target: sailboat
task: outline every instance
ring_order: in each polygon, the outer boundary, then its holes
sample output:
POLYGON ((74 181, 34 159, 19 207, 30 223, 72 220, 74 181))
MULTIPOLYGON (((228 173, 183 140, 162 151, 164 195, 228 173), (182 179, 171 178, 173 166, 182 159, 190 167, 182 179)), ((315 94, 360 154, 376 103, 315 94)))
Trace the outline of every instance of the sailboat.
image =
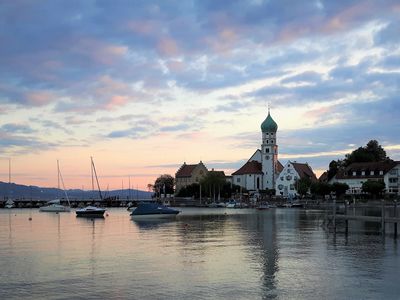
MULTIPOLYGON (((104 213, 105 213, 106 209, 93 206, 87 206, 83 208, 76 210, 76 213, 77 217, 103 217, 104 213)), ((92 183, 92 188, 94 191, 94 187, 93 174, 94 173, 96 180, 98 188, 100 199, 100 200, 104 200, 103 199, 98 179, 97 174, 92 156, 91 158, 91 163, 92 183)))
POLYGON ((59 161, 57 160, 58 180, 58 189, 60 189, 60 178, 63 186, 63 190, 65 194, 65 196, 68 202, 68 206, 66 206, 62 205, 60 199, 58 199, 52 200, 47 202, 47 205, 39 208, 39 211, 44 212, 70 212, 70 204, 68 196, 66 192, 63 179, 60 170, 59 165, 59 161))
POLYGON ((15 205, 14 201, 10 198, 11 184, 11 157, 9 160, 9 176, 8 193, 8 199, 5 203, 5 208, 6 208, 10 209, 15 207, 15 205))

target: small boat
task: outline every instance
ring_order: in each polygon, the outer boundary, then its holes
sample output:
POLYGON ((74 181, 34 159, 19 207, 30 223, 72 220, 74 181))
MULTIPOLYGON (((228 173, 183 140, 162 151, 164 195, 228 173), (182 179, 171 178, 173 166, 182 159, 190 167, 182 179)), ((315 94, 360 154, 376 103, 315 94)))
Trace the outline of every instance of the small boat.
POLYGON ((61 205, 59 198, 54 200, 48 201, 46 206, 43 206, 39 208, 39 211, 44 212, 70 212, 70 207, 68 206, 61 205))
POLYGON ((131 217, 135 219, 148 218, 156 218, 175 217, 180 211, 177 210, 166 206, 161 204, 149 202, 148 203, 144 202, 140 202, 137 207, 130 215, 131 217))
POLYGON ((6 201, 6 202, 4 207, 8 209, 14 208, 15 206, 15 202, 13 200, 9 199, 6 201))
POLYGON ((77 217, 103 217, 104 213, 105 213, 106 209, 93 206, 88 206, 81 209, 76 210, 76 213, 77 217))
POLYGON ((63 186, 63 190, 68 203, 68 206, 66 206, 62 205, 60 199, 56 199, 54 200, 48 201, 46 206, 39 207, 39 211, 44 212, 70 212, 70 204, 68 196, 66 192, 66 191, 62 175, 60 171, 59 162, 57 159, 58 182, 58 190, 60 190, 60 179, 63 186))
POLYGON ((261 203, 257 206, 257 210, 264 210, 269 209, 269 207, 268 203, 263 202, 261 203))
POLYGON ((226 208, 237 208, 238 206, 237 202, 235 200, 231 199, 226 205, 226 208))

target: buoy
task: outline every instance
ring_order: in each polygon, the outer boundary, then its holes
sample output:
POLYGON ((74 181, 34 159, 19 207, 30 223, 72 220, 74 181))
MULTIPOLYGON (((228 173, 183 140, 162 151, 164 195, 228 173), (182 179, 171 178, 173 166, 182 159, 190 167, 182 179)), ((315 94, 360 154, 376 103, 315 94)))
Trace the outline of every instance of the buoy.
POLYGON ((29 221, 33 220, 32 219, 32 217, 29 217, 29 221))
POLYGON ((109 215, 107 212, 106 214, 107 218, 109 215))

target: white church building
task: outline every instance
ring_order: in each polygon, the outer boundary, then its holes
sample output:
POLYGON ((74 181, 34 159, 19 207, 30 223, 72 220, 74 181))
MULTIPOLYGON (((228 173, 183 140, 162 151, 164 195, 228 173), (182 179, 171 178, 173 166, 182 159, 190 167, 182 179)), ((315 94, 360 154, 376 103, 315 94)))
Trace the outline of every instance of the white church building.
POLYGON ((295 177, 300 179, 305 176, 315 178, 315 176, 312 170, 308 165, 289 162, 286 166, 286 172, 292 168, 297 168, 291 172, 297 173, 290 178, 290 182, 284 182, 286 177, 282 180, 280 174, 284 171, 284 167, 278 160, 278 155, 277 134, 278 126, 271 116, 268 109, 268 115, 261 125, 261 132, 262 136, 261 149, 257 149, 244 165, 232 174, 232 183, 242 187, 250 191, 256 191, 270 189, 275 189, 277 195, 288 196, 289 192, 289 191, 296 194, 294 182, 295 177), (288 191, 288 193, 282 193, 282 189, 288 191), (283 186, 288 187, 288 189, 278 188, 283 186), (295 170, 299 168, 299 172, 295 170), (294 187, 294 191, 290 189, 294 187), (307 170, 306 173, 302 171, 307 170))

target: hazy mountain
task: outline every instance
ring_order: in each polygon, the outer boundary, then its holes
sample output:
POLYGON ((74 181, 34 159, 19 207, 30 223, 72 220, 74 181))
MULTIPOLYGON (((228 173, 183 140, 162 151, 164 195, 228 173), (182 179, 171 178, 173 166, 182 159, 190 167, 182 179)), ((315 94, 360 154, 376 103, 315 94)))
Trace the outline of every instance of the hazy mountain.
MULTIPOLYGON (((59 198, 65 198, 65 194, 63 190, 55 188, 47 188, 35 186, 29 186, 12 183, 11 184, 0 181, 0 200, 9 197, 13 199, 19 199, 48 200, 59 198)), ((146 199, 151 198, 152 193, 144 191, 132 189, 130 190, 122 190, 102 191, 103 198, 111 196, 119 196, 120 199, 146 199)), ((70 199, 99 199, 100 197, 98 191, 85 191, 78 189, 70 189, 66 191, 70 199)))

